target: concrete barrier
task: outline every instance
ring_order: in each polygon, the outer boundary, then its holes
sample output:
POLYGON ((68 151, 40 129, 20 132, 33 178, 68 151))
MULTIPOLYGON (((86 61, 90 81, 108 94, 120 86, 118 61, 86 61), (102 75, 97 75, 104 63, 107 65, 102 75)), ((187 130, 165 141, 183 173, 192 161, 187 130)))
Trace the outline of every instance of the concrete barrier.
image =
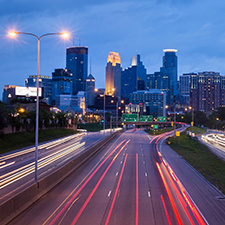
POLYGON ((0 205, 0 224, 2 225, 8 223, 34 203, 36 201, 49 191, 64 179, 76 169, 104 146, 108 142, 113 139, 117 135, 123 131, 119 131, 107 137, 87 150, 83 153, 75 158, 71 161, 51 174, 44 178, 39 181, 39 188, 36 187, 36 184, 34 184, 22 191, 11 199, 7 201, 0 205))

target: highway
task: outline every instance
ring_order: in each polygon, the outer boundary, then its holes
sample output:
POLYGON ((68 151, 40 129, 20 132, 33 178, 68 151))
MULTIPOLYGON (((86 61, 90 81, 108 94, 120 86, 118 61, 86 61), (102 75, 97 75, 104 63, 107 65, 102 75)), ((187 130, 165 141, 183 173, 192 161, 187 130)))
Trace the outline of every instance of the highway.
POLYGON ((198 138, 200 142, 201 141, 204 144, 216 155, 224 161, 225 161, 225 138, 224 134, 218 133, 207 133, 198 138))
POLYGON ((96 154, 81 166, 56 187, 44 196, 23 213, 16 218, 9 224, 101 224, 141 224, 155 224, 159 225, 168 224, 214 224, 219 225, 225 224, 225 202, 222 198, 223 196, 208 182, 194 170, 180 157, 175 154, 163 141, 170 133, 165 134, 154 137, 147 135, 143 130, 129 130, 111 140, 100 152, 96 154))
MULTIPOLYGON (((110 134, 108 129, 105 134, 102 132, 98 132, 88 133, 84 132, 73 135, 44 143, 39 144, 38 159, 38 180, 48 175, 57 169, 95 144, 110 134)), ((20 191, 27 187, 34 182, 34 155, 35 147, 31 147, 15 151, 5 154, 0 155, 0 204, 5 201, 9 199, 20 191)))

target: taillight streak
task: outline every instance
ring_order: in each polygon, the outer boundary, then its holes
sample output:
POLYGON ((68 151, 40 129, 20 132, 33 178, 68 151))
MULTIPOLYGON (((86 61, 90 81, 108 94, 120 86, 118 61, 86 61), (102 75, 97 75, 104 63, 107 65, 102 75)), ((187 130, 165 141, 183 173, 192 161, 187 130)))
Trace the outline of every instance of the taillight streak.
MULTIPOLYGON (((77 221, 83 212, 89 202, 99 186, 106 174, 114 162, 116 158, 114 157, 113 159, 108 166, 98 181, 94 188, 91 192, 87 199, 75 217, 71 224, 72 225, 76 224, 77 221)), ((125 146, 129 141, 127 141, 125 145, 122 147, 117 155, 118 156, 121 152, 125 146)), ((127 158, 127 154, 126 156, 125 160, 127 158)), ((125 162, 124 160, 124 164, 125 166, 125 162)))
POLYGON ((161 198, 165 212, 167 219, 169 225, 172 225, 170 220, 168 212, 165 204, 163 196, 161 194, 161 198))
POLYGON ((182 223, 182 221, 181 220, 178 212, 176 206, 172 197, 172 195, 167 184, 164 176, 160 167, 158 163, 156 163, 156 165, 160 174, 164 185, 169 198, 171 204, 176 218, 179 225, 183 224, 182 223))
MULTIPOLYGON (((92 173, 82 185, 78 190, 66 204, 61 210, 54 218, 49 224, 51 225, 54 224, 61 215, 68 207, 78 195, 83 189, 91 179, 97 172, 107 160, 123 143, 127 140, 124 140, 104 159, 101 163, 92 173)), ((71 193, 60 205, 43 224, 43 225, 47 223, 49 220, 62 205, 76 190, 75 188, 71 193)), ((125 147, 129 141, 127 141, 123 147, 125 147)))

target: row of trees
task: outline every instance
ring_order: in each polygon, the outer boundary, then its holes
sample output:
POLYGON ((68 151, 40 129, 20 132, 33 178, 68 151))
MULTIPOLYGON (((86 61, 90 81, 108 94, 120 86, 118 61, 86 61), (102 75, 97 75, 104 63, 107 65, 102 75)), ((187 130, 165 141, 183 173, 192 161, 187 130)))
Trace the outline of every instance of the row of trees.
MULTIPOLYGON (((197 126, 202 126, 207 127, 211 129, 217 129, 224 130, 225 126, 225 107, 219 107, 209 115, 201 111, 195 111, 193 112, 194 116, 194 125, 197 126)), ((189 125, 192 120, 192 113, 187 113, 183 115, 176 115, 176 119, 178 122, 182 122, 189 123, 189 125)))
MULTIPOLYGON (((21 107, 19 103, 15 107, 11 106, 7 106, 4 102, 0 102, 0 130, 9 125, 13 126, 12 127, 12 132, 17 132, 22 129, 23 130, 25 130, 30 131, 35 129, 36 123, 36 110, 31 111, 27 111, 22 108, 21 107)), ((62 112, 58 113, 49 112, 41 108, 39 110, 39 129, 62 128, 67 127, 71 127, 71 129, 74 125, 76 129, 77 124, 79 121, 78 117, 73 115, 69 112, 65 113, 62 112)))

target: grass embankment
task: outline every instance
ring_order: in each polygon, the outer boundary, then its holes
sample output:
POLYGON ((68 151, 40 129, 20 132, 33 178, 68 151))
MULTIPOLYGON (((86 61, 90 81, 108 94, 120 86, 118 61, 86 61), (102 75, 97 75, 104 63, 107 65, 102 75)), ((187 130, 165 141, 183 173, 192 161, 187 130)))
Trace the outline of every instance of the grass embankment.
MULTIPOLYGON (((103 124, 101 123, 102 124, 98 123, 88 123, 84 124, 78 124, 78 129, 84 129, 88 131, 94 132, 98 131, 103 130, 103 124)), ((110 128, 108 127, 110 126, 106 126, 106 129, 110 128)))
POLYGON ((146 130, 147 133, 151 135, 158 135, 163 133, 168 132, 174 129, 172 128, 174 127, 167 127, 165 128, 160 128, 154 131, 155 130, 149 130, 151 129, 146 130))
MULTIPOLYGON (((205 145, 201 144, 198 140, 194 139, 193 139, 184 132, 184 133, 181 134, 180 139, 180 144, 177 144, 177 140, 175 140, 172 136, 169 140, 171 143, 171 148, 173 149, 181 156, 208 180, 215 186, 225 194, 225 162, 220 159, 211 152, 205 145)), ((199 133, 202 133, 207 132, 203 129, 194 127, 194 130, 197 134, 199 129, 199 133)), ((188 129, 191 130, 191 128, 188 129)))
MULTIPOLYGON (((35 144, 35 132, 33 131, 31 132, 22 132, 9 134, 5 134, 4 137, 0 138, 0 154, 25 147, 30 146, 35 144)), ((49 130, 40 130, 39 133, 39 143, 66 136, 71 135, 76 133, 78 132, 71 129, 51 129, 49 130)))

